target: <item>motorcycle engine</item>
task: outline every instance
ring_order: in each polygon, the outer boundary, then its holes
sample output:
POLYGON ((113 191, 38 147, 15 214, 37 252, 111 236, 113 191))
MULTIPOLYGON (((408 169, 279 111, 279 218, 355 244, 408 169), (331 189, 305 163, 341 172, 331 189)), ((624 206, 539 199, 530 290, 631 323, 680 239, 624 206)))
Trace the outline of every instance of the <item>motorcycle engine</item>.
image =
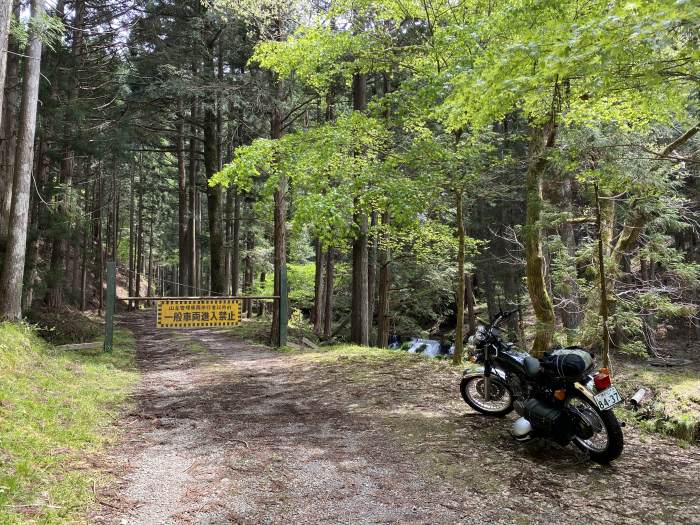
POLYGON ((524 417, 525 413, 524 403, 529 394, 529 388, 521 383, 517 376, 513 375, 508 378, 509 385, 514 398, 513 405, 517 414, 524 417), (525 386, 526 392, 523 391, 523 386, 525 386))

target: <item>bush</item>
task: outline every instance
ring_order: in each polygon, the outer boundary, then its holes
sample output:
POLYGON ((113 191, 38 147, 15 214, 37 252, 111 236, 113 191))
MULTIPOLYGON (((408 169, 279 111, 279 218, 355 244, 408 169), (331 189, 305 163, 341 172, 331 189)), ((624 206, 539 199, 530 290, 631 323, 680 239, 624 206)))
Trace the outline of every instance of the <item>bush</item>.
POLYGON ((92 342, 100 338, 104 332, 101 324, 91 319, 79 311, 67 308, 57 312, 43 308, 32 310, 27 316, 28 321, 36 326, 36 331, 40 337, 53 344, 58 345, 76 343, 92 342))

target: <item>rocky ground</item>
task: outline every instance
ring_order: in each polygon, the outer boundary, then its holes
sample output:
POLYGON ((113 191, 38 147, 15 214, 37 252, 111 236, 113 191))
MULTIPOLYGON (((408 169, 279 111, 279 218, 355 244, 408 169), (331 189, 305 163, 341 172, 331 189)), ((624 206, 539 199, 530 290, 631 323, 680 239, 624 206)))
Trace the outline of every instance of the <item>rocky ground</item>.
POLYGON ((143 376, 132 411, 117 425, 125 431, 108 459, 117 475, 113 485, 96 489, 98 503, 89 521, 104 524, 227 523, 463 523, 467 524, 596 523, 700 523, 700 449, 625 427, 626 447, 622 457, 609 468, 593 464, 576 450, 545 443, 515 444, 507 434, 512 418, 494 419, 475 414, 462 402, 458 392, 459 372, 447 364, 397 352, 338 349, 285 353, 237 340, 229 333, 203 329, 186 332, 155 330, 153 318, 139 313, 120 318, 135 333, 143 376))

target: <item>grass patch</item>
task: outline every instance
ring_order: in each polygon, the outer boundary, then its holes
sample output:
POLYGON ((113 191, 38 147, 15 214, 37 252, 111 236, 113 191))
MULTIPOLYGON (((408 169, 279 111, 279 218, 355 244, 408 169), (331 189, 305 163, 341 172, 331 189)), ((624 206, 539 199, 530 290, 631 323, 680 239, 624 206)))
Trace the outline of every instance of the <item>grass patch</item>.
POLYGON ((92 500, 91 484, 104 476, 87 462, 87 456, 102 449, 109 440, 109 427, 138 379, 134 360, 135 344, 130 332, 123 329, 115 329, 114 350, 109 355, 97 350, 62 352, 48 345, 28 325, 0 324, 0 524, 33 523, 62 523, 78 521, 92 500))
POLYGON ((206 355, 211 355, 211 353, 208 349, 203 343, 198 340, 194 339, 183 334, 176 334, 172 337, 185 348, 189 351, 195 354, 206 355))
POLYGON ((673 436, 688 442, 700 440, 700 376, 697 372, 681 368, 675 369, 664 369, 633 365, 626 367, 621 367, 614 384, 619 384, 623 398, 629 398, 640 388, 653 389, 654 399, 637 411, 625 410, 621 411, 626 420, 646 430, 673 436))
POLYGON ((247 342, 258 344, 268 345, 270 337, 271 316, 266 314, 261 316, 255 315, 250 318, 245 317, 246 314, 243 314, 240 326, 225 329, 228 333, 247 342))
POLYGON ((316 349, 304 348, 300 350, 289 347, 277 349, 277 351, 299 356, 303 359, 321 363, 326 363, 346 360, 351 363, 356 363, 360 362, 368 365, 367 373, 371 374, 381 369, 381 365, 390 362, 396 362, 406 364, 424 365, 428 367, 447 368, 451 366, 450 361, 427 358, 419 354, 383 348, 366 347, 349 344, 339 344, 335 345, 323 346, 316 349))
MULTIPOLYGON (((245 316, 248 314, 243 314, 240 325, 226 330, 232 335, 249 343, 266 345, 270 345, 270 333, 272 322, 272 316, 267 312, 262 315, 255 314, 249 318, 245 316)), ((313 325, 304 317, 299 309, 293 308, 290 314, 288 326, 288 341, 291 343, 302 344, 302 339, 307 338, 315 343, 319 343, 319 337, 314 332, 313 325)))

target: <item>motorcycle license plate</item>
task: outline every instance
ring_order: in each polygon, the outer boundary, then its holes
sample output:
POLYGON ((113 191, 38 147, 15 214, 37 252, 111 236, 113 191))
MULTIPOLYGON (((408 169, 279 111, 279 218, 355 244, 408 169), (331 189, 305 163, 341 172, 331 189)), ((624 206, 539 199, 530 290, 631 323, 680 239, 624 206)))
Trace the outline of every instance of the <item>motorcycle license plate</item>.
POLYGON ((611 386, 594 396, 594 398, 600 410, 606 410, 611 408, 615 405, 622 402, 622 398, 615 387, 611 386))

